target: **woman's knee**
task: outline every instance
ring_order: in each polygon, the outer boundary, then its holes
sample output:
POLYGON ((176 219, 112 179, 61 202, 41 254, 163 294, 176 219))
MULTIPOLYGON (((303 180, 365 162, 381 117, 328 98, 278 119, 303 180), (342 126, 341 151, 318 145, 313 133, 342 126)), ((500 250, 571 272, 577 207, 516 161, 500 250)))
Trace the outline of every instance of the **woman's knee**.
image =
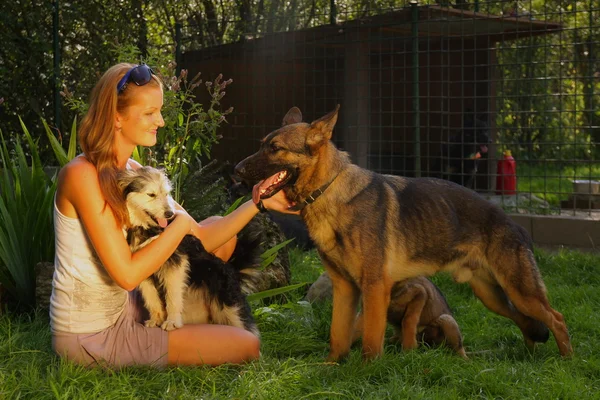
POLYGON ((248 355, 246 358, 247 361, 251 361, 256 360, 260 358, 260 347, 261 343, 259 338, 253 334, 250 334, 250 337, 248 341, 248 355))

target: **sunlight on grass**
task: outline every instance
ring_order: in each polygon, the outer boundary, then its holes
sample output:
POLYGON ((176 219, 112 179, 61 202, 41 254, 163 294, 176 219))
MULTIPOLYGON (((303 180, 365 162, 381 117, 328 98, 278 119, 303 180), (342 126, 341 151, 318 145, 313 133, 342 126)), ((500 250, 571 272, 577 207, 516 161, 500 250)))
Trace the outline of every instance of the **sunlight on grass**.
POLYGON ((581 162, 574 164, 565 162, 539 161, 532 161, 520 160, 517 165, 517 185, 519 193, 530 193, 546 201, 553 207, 560 207, 560 201, 568 199, 573 190, 573 180, 600 180, 600 163, 594 163, 581 162))

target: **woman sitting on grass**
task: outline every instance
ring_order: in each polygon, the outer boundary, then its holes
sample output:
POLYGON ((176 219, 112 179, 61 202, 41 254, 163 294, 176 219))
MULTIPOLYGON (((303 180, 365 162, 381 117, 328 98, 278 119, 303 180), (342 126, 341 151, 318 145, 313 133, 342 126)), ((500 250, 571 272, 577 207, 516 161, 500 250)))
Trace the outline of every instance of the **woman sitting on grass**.
MULTIPOLYGON (((153 146, 157 140, 157 129, 165 125, 160 111, 163 104, 163 88, 159 79, 147 65, 118 64, 106 71, 91 93, 90 106, 79 130, 79 144, 84 152, 60 170, 54 210, 56 253, 50 311, 53 349, 60 356, 86 366, 98 364, 117 366, 137 364, 157 365, 242 363, 259 357, 259 339, 245 330, 230 326, 190 324, 169 332, 156 328, 148 328, 141 323, 143 307, 134 289, 157 270, 174 252, 185 235, 192 234, 201 240, 206 249, 226 261, 231 257, 236 244, 236 235, 257 213, 259 208, 250 200, 224 218, 212 217, 199 224, 179 205, 172 221, 158 238, 140 250, 132 254, 122 231, 128 220, 126 205, 118 188, 116 178, 119 171, 127 168, 136 169, 142 167, 130 158, 136 146, 153 146), (96 258, 103 264, 97 265, 96 258)), ((289 205, 282 192, 263 202, 266 208, 286 212, 289 205)))

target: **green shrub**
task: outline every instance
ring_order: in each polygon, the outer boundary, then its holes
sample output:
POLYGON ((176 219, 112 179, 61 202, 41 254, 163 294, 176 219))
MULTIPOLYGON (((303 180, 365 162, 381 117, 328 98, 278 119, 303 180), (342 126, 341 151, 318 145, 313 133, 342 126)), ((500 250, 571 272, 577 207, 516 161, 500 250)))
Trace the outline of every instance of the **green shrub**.
POLYGON ((13 152, 9 151, 2 132, 0 130, 2 171, 0 178, 0 283, 21 306, 35 307, 35 266, 38 262, 51 260, 54 254, 53 209, 53 200, 56 187, 54 182, 44 171, 37 149, 37 145, 32 139, 25 125, 21 119, 22 128, 29 147, 30 159, 29 161, 17 136, 13 152))

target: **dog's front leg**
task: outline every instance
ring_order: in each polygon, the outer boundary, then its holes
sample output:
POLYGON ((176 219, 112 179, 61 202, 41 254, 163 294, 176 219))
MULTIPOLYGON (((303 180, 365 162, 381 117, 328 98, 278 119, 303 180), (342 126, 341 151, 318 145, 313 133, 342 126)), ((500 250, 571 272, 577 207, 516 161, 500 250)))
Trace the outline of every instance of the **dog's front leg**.
POLYGON ((330 350, 327 361, 336 361, 346 356, 349 352, 353 336, 354 323, 360 292, 355 284, 343 278, 329 267, 327 270, 332 280, 333 288, 333 313, 330 334, 330 350))
POLYGON ((145 321, 145 326, 150 327, 156 327, 161 325, 165 319, 165 311, 164 306, 156 287, 151 277, 141 282, 138 287, 142 296, 146 308, 149 314, 149 320, 145 321))
POLYGON ((362 342, 364 359, 372 359, 377 357, 383 353, 383 345, 387 320, 387 312, 390 300, 391 285, 384 279, 378 280, 365 280, 362 285, 363 305, 363 340, 362 342))
POLYGON ((161 328, 167 331, 182 327, 183 325, 184 292, 187 285, 188 271, 187 267, 179 266, 180 267, 170 269, 164 273, 165 295, 165 299, 167 316, 166 320, 162 323, 161 328))

